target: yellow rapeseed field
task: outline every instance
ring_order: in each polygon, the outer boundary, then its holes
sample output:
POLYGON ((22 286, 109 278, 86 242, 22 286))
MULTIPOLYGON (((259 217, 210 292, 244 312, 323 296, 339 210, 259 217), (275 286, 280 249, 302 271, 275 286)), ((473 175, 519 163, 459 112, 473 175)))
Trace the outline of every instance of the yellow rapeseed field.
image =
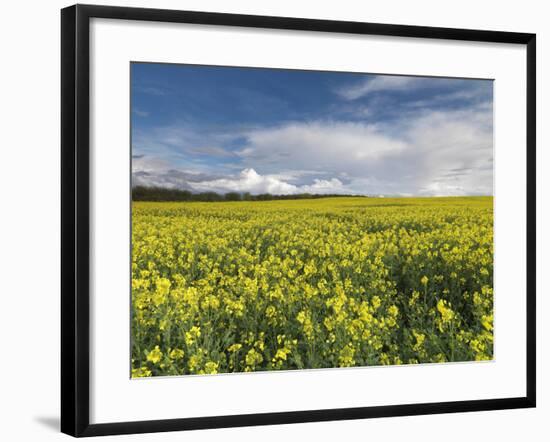
POLYGON ((493 197, 441 198, 376 198, 348 197, 305 200, 203 203, 134 203, 132 222, 132 377, 399 364, 493 359, 493 197))

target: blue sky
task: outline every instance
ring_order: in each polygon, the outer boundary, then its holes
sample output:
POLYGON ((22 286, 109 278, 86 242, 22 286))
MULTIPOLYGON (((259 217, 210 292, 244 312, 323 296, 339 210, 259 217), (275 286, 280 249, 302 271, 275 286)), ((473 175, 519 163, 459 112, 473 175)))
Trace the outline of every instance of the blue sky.
POLYGON ((493 84, 491 80, 475 80, 268 69, 196 66, 169 64, 133 63, 131 67, 131 102, 133 183, 201 191, 289 194, 305 192, 380 195, 490 195, 493 191, 493 84))

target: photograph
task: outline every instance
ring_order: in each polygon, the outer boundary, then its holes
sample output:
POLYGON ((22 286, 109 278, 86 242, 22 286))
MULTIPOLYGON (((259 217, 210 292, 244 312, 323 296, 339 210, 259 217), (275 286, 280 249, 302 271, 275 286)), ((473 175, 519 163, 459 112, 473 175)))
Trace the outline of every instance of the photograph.
POLYGON ((444 363, 485 363, 493 361, 493 228, 494 186, 493 79, 415 76, 404 73, 343 72, 238 66, 218 66, 131 61, 129 103, 131 166, 131 345, 130 378, 323 369, 334 369, 444 363))

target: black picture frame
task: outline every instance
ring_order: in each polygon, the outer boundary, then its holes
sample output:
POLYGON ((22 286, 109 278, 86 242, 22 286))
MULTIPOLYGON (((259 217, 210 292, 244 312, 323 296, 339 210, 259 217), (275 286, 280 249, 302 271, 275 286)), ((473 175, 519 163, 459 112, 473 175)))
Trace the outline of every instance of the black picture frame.
POLYGON ((61 431, 75 437, 277 424, 477 411, 535 407, 536 401, 536 205, 536 34, 337 21, 248 15, 87 5, 75 5, 61 9, 61 431), (430 403, 237 415, 159 420, 90 424, 90 375, 89 371, 90 349, 90 257, 90 150, 89 143, 90 127, 89 114, 90 18, 102 18, 258 28, 338 33, 504 43, 526 45, 527 100, 526 104, 527 188, 527 221, 526 338, 526 395, 522 397, 430 403))

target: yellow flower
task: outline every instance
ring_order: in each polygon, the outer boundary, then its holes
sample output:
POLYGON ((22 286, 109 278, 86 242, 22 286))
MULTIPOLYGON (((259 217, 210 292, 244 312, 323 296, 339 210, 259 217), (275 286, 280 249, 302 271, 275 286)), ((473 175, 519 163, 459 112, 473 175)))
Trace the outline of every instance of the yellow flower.
POLYGON ((418 331, 413 330, 413 334, 415 338, 416 342, 413 346, 413 350, 417 352, 419 352, 421 350, 425 340, 425 334, 421 333, 416 332, 418 331))
POLYGON ((169 353, 169 357, 176 360, 178 359, 182 359, 184 356, 184 351, 180 349, 174 349, 169 353))
POLYGON ((200 327, 194 326, 189 330, 190 331, 185 332, 185 341, 187 345, 193 345, 196 341, 201 335, 201 331, 200 327))
POLYGON ((455 315, 454 314, 453 310, 449 307, 447 307, 448 303, 444 300, 440 299, 437 304, 437 309, 441 315, 441 318, 444 323, 452 321, 455 315))
POLYGON ((218 373, 218 368, 219 364, 211 361, 210 361, 206 363, 205 366, 204 372, 207 374, 214 374, 218 373))
POLYGON ((152 374, 152 373, 148 368, 144 367, 139 367, 141 368, 136 368, 132 369, 132 378, 146 377, 150 377, 152 374))
POLYGON ((485 345, 481 340, 477 339, 472 339, 469 344, 472 350, 477 353, 482 353, 486 350, 486 346, 485 345))
POLYGON ((263 362, 263 356, 253 348, 251 349, 250 349, 246 355, 245 360, 247 366, 248 367, 250 372, 250 369, 254 369, 255 367, 263 362))
POLYGON ((482 319, 481 322, 483 326, 486 330, 491 331, 493 330, 493 315, 491 314, 489 315, 482 315, 482 319))
POLYGON ((155 306, 158 306, 166 302, 166 296, 168 295, 171 283, 168 279, 164 278, 159 278, 156 282, 156 290, 153 295, 152 300, 155 306))
POLYGON ((158 278, 156 282, 157 292, 158 292, 163 295, 166 295, 169 291, 171 284, 170 280, 169 280, 165 278, 158 278))
POLYGON ((193 373, 197 371, 202 363, 202 354, 198 353, 196 353, 190 356, 188 364, 190 372, 193 373))
POLYGON ((290 352, 288 349, 284 348, 282 349, 278 349, 275 355, 274 359, 279 359, 284 360, 286 361, 288 353, 290 352))
POLYGON ((493 197, 381 199, 377 198, 341 197, 274 201, 210 202, 133 202, 131 282, 132 296, 132 377, 178 375, 359 365, 440 362, 448 360, 485 360, 493 357, 493 197))
POLYGON ((203 300, 202 304, 202 308, 206 310, 209 309, 216 310, 218 309, 220 305, 220 301, 217 297, 213 295, 209 295, 203 300))
POLYGON ((304 334, 308 340, 312 340, 314 336, 314 329, 310 313, 304 311, 300 311, 297 316, 297 318, 298 322, 302 324, 304 334))
POLYGON ((326 316, 323 320, 323 323, 326 328, 328 331, 332 331, 334 328, 335 322, 334 317, 330 316, 326 316))
POLYGON ((227 350, 232 353, 236 352, 242 348, 242 344, 238 343, 234 343, 236 344, 232 344, 227 350))
POLYGON ((354 356, 355 354, 355 350, 351 344, 348 344, 340 350, 339 355, 339 366, 342 367, 347 367, 354 366, 355 364, 354 356))
POLYGON ((409 306, 412 307, 416 303, 419 298, 420 294, 418 291, 414 290, 410 299, 409 300, 409 306))
POLYGON ((156 345, 154 349, 148 353, 146 359, 154 364, 157 364, 161 359, 163 354, 158 345, 156 345))
POLYGON ((269 319, 270 318, 275 316, 277 312, 275 307, 273 305, 269 305, 266 309, 266 315, 269 319))
POLYGON ((394 305, 391 305, 388 309, 388 314, 393 317, 396 317, 398 315, 399 311, 398 307, 394 305))

